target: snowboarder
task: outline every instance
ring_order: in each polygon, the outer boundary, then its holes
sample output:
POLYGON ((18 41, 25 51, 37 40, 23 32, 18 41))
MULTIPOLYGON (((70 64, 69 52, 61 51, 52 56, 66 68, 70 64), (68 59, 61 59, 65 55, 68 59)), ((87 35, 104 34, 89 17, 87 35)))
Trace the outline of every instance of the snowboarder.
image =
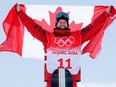
MULTIPOLYGON (((34 37, 43 43, 44 47, 44 50, 46 54, 45 59, 46 63, 45 64, 44 70, 45 74, 45 80, 47 83, 46 87, 52 87, 51 85, 51 81, 52 75, 55 70, 61 69, 65 69, 65 71, 69 71, 71 73, 72 77, 72 87, 77 87, 76 81, 77 82, 79 82, 81 80, 80 77, 81 69, 79 63, 79 59, 81 54, 81 50, 80 48, 84 42, 85 42, 91 39, 94 34, 100 31, 101 28, 105 21, 110 15, 111 6, 108 7, 106 11, 102 12, 104 13, 100 15, 100 16, 96 18, 96 20, 80 30, 73 32, 71 32, 71 30, 69 27, 69 16, 67 13, 63 12, 61 12, 56 15, 56 19, 55 28, 53 28, 53 32, 49 32, 43 29, 41 26, 34 22, 34 20, 23 12, 20 8, 20 6, 18 3, 16 6, 16 10, 18 15, 20 19, 27 29, 32 35, 34 37), (93 28, 97 26, 99 25, 101 26, 96 28, 98 29, 95 29, 93 28)), ((56 71, 58 75, 58 73, 60 72, 56 71)), ((55 85, 54 87, 56 87, 55 85)), ((67 85, 66 87, 68 87, 67 85)))

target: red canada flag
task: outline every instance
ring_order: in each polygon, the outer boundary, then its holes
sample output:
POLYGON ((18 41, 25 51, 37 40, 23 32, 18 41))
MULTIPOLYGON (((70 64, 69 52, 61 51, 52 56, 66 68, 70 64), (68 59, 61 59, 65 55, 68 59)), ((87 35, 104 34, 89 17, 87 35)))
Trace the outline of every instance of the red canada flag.
MULTIPOLYGON (((8 14, 6 18, 3 22, 3 28, 6 35, 6 39, 0 46, 0 51, 6 51, 18 53, 21 57, 22 55, 23 44, 24 32, 24 26, 18 17, 17 12, 16 14, 15 6, 13 6, 13 7, 8 14)), ((106 22, 104 26, 102 28, 100 32, 95 35, 94 36, 84 48, 82 51, 83 54, 87 52, 90 52, 90 56, 93 58, 95 57, 101 48, 101 43, 104 32, 104 31, 109 24, 111 24, 114 19, 116 19, 115 17, 111 19, 110 17, 109 17, 106 22)), ((53 13, 49 11, 50 17, 50 24, 49 26, 45 20, 44 18, 42 21, 40 21, 35 19, 35 23, 36 22, 44 28, 42 29, 45 29, 51 32, 53 31, 55 20, 55 16, 57 13, 62 11, 62 8, 60 7, 58 7, 55 12, 56 13, 53 13)), ((91 22, 102 13, 106 10, 107 6, 95 6, 94 9, 94 14, 92 19, 91 22)), ((70 29, 71 27, 72 31, 75 31, 76 29, 80 29, 82 25, 82 23, 75 24, 75 23, 73 20, 70 24, 70 29)), ((116 13, 116 11, 112 5, 111 16, 114 16, 116 13)), ((24 11, 26 10, 24 5, 21 5, 21 9, 24 11)), ((68 14, 70 14, 69 11, 68 14)))

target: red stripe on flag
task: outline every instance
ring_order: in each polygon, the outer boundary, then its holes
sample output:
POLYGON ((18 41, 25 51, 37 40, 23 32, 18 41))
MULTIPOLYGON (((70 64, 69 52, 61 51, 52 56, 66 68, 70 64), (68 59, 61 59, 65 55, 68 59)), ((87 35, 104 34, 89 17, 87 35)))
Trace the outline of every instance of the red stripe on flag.
MULTIPOLYGON (((23 41, 24 31, 24 27, 20 20, 19 19, 17 15, 17 13, 15 9, 16 5, 14 5, 8 14, 6 18, 3 22, 3 28, 6 35, 6 39, 0 46, 0 51, 6 51, 15 52, 19 54, 20 55, 22 55, 22 49, 23 41)), ((21 8, 24 12, 25 10, 25 9, 24 5, 21 5, 21 8)))
MULTIPOLYGON (((93 37, 89 42, 84 48, 82 52, 82 54, 89 52, 90 54, 90 56, 91 58, 95 58, 97 54, 98 54, 101 48, 101 44, 104 33, 105 29, 106 31, 106 26, 107 28, 109 24, 110 25, 113 21, 115 18, 113 19, 110 18, 110 15, 104 23, 104 25, 103 25, 101 30, 95 35, 93 37)), ((94 14, 92 20, 92 22, 101 14, 106 10, 108 6, 96 6, 94 10, 94 14)), ((112 13, 111 14, 115 15, 114 14, 114 11, 116 10, 114 10, 110 12, 112 13)))

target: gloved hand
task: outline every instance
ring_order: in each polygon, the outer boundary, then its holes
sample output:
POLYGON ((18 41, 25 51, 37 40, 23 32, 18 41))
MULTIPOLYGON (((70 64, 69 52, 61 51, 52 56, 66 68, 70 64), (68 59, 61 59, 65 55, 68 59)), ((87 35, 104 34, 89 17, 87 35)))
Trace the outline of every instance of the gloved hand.
POLYGON ((116 14, 116 10, 115 10, 114 6, 111 5, 110 7, 109 5, 106 11, 106 14, 107 12, 110 16, 114 16, 116 14))
POLYGON ((21 8, 20 10, 20 6, 17 2, 16 4, 16 11, 19 12, 20 12, 21 8))

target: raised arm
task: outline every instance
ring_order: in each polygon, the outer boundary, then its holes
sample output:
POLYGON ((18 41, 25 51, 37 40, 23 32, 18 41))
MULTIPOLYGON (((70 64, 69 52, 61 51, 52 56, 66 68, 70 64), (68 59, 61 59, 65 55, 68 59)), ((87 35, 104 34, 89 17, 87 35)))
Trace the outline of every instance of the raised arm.
POLYGON ((16 6, 16 10, 19 17, 21 21, 27 29, 31 34, 32 36, 44 43, 45 41, 46 43, 46 31, 44 29, 43 30, 41 26, 34 22, 34 20, 23 12, 20 8, 20 6, 18 3, 16 6))
POLYGON ((110 15, 110 12, 111 6, 109 6, 106 11, 105 11, 97 18, 90 24, 82 29, 81 31, 82 43, 82 44, 87 41, 91 39, 95 34, 101 30, 105 22, 110 15))

